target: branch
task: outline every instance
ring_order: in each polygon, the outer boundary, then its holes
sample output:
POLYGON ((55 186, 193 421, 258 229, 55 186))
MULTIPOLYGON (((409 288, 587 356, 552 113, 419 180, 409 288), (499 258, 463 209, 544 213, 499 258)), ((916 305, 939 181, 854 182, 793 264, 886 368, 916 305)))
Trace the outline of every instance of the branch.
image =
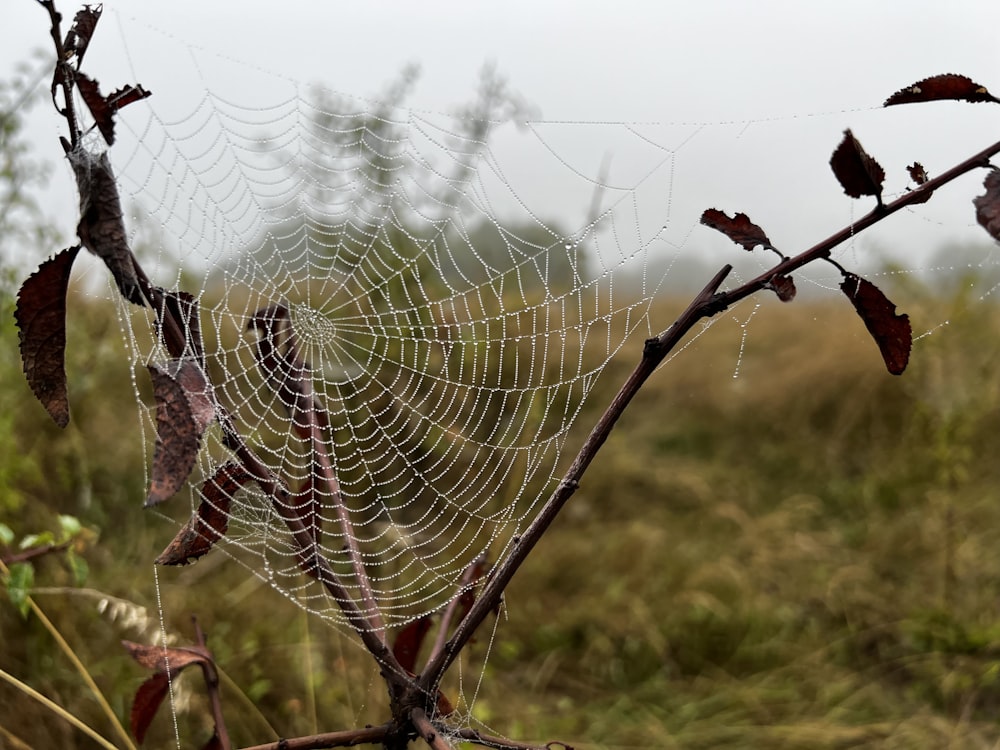
POLYGON ((67 61, 67 56, 60 27, 62 18, 60 13, 55 8, 54 0, 38 0, 39 4, 43 6, 49 14, 50 22, 50 33, 52 37, 56 53, 56 68, 51 89, 53 103, 57 110, 67 121, 70 133, 70 140, 68 144, 64 141, 64 148, 67 152, 76 148, 80 138, 80 132, 73 102, 72 93, 73 84, 72 73, 67 61), (55 100, 55 93, 57 85, 62 88, 64 101, 64 107, 60 109, 55 100))
MULTIPOLYGON (((231 750, 231 744, 222 711, 221 700, 219 689, 219 675, 214 663, 214 659, 210 658, 200 663, 207 692, 209 697, 215 728, 215 734, 220 750, 231 750)), ((196 617, 192 616, 192 620, 196 635, 196 640, 199 647, 210 654, 207 645, 205 635, 196 617)))
POLYGON ((418 707, 414 707, 411 712, 410 717, 414 727, 427 744, 434 750, 453 750, 453 748, 442 736, 437 729, 428 718, 423 710, 418 707))
POLYGON ((699 320, 715 316, 733 304, 765 288, 775 275, 786 275, 820 258, 827 258, 833 248, 906 206, 926 201, 936 189, 975 169, 989 166, 989 159, 1000 152, 1000 142, 996 142, 933 179, 887 204, 880 205, 857 222, 846 227, 798 255, 783 260, 766 272, 730 291, 722 293, 716 292, 732 268, 728 265, 721 269, 666 331, 646 341, 642 358, 594 427, 561 481, 522 536, 515 538, 510 553, 496 569, 473 606, 459 624, 452 637, 427 665, 419 680, 419 685, 430 695, 436 689, 445 671, 452 664, 487 614, 499 604, 504 589, 565 504, 579 486, 579 481, 624 411, 644 382, 699 320))
POLYGON ((72 539, 58 544, 47 544, 36 547, 29 548, 25 550, 7 555, 0 555, 0 562, 9 565, 27 561, 69 548, 73 543, 72 539))
POLYGON ((388 738, 391 733, 395 728, 393 724, 385 724, 375 727, 366 727, 361 729, 324 733, 309 736, 290 739, 283 739, 270 743, 242 748, 242 750, 317 750, 325 748, 342 747, 350 747, 365 744, 372 744, 379 743, 388 738))
POLYGON ((484 734, 470 728, 460 730, 454 733, 455 736, 465 741, 500 750, 553 750, 558 747, 567 750, 574 750, 573 746, 567 744, 560 741, 549 742, 544 745, 536 745, 509 740, 505 738, 484 734))

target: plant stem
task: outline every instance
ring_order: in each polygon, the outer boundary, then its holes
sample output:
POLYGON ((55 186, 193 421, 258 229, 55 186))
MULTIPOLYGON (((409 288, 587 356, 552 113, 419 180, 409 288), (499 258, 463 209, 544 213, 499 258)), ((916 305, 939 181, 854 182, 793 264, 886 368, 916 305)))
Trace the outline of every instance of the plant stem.
MULTIPOLYGON (((31 596, 28 596, 27 601, 32 611, 52 637, 80 675, 103 712, 109 720, 126 747, 130 750, 137 750, 130 736, 111 707, 104 695, 85 666, 59 631, 31 596)), ((7 567, 0 560, 0 571, 6 576, 9 572, 7 567)))
MULTIPOLYGON (((0 678, 7 682, 26 695, 36 700, 52 712, 72 725, 85 734, 106 750, 118 750, 118 748, 78 718, 53 701, 0 668, 0 678)), ((130 740, 129 745, 134 748, 130 740)))

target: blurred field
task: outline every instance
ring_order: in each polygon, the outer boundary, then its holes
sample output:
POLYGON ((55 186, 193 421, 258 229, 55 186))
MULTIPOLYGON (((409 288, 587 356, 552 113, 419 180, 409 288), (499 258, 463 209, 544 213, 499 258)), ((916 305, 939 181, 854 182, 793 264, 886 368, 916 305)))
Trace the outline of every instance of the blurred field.
MULTIPOLYGON (((916 342, 910 368, 900 379, 886 374, 874 345, 847 301, 742 304, 656 373, 602 452, 564 514, 514 581, 495 638, 485 629, 452 689, 466 698, 476 719, 508 737, 541 742, 560 740, 581 748, 1000 748, 1000 462, 1000 390, 998 384, 1000 313, 971 292, 936 296, 914 284, 891 292, 918 334, 949 321, 916 342), (476 687, 487 648, 490 652, 481 686, 476 687)), ((72 317, 69 349, 73 422, 65 433, 51 425, 22 382, 8 298, 4 300, 0 392, 0 520, 23 534, 51 525, 53 512, 76 514, 99 535, 87 545, 91 589, 125 600, 98 612, 99 594, 71 593, 69 575, 56 558, 38 564, 36 600, 87 665, 120 716, 127 717, 131 694, 145 676, 118 646, 119 639, 148 640, 159 626, 152 561, 174 528, 143 509, 144 462, 117 321, 98 304, 72 317)), ((196 613, 227 676, 224 697, 231 733, 242 744, 384 720, 379 680, 349 638, 310 620, 218 554, 161 585, 168 629, 190 639, 189 613, 196 613)), ((25 620, 0 599, 0 668, 28 681, 115 742, 115 736, 73 669, 34 615, 25 620)), ((95 746, 6 684, 0 684, 0 748, 95 746)), ((570 444, 571 452, 639 355, 638 340, 605 373, 570 444)), ((185 736, 209 736, 198 684, 192 679, 182 697, 191 707, 178 715, 185 736)), ((173 728, 166 713, 155 726, 148 747, 172 746, 173 728)), ((651 316, 665 328, 687 301, 663 300, 651 316)))

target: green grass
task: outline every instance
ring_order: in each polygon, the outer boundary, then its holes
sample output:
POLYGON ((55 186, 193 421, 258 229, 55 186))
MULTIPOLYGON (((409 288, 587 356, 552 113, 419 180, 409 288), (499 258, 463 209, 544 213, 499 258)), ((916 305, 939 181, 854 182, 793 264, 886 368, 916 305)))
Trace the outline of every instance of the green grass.
MULTIPOLYGON (((504 735, 541 742, 561 740, 582 748, 986 748, 1000 746, 1000 462, 999 314, 991 305, 939 300, 913 287, 892 293, 919 333, 947 319, 949 325, 917 341, 909 371, 899 379, 885 373, 875 347, 847 303, 778 304, 767 299, 751 321, 742 357, 742 329, 727 316, 652 378, 597 459, 568 507, 510 587, 495 639, 485 627, 448 689, 470 701, 473 715, 504 735), (483 686, 475 687, 488 649, 483 686)), ((74 513, 101 533, 87 551, 93 587, 142 604, 158 627, 151 562, 173 531, 140 509, 144 473, 126 367, 114 352, 75 347, 70 333, 73 424, 65 434, 48 426, 13 365, 4 364, 2 390, 9 403, 0 438, 25 448, 3 454, 6 500, 0 519, 24 534, 52 512, 74 513)), ((282 736, 384 721, 385 699, 377 677, 350 638, 308 618, 222 557, 211 556, 160 587, 171 631, 190 635, 189 613, 197 613, 222 667, 247 697, 225 686, 224 703, 236 742, 248 744, 282 736)), ((122 717, 143 674, 116 644, 122 637, 141 638, 79 596, 38 596, 38 601, 72 642, 122 717)), ((0 601, 0 667, 25 679, 111 738, 110 730, 42 628, 0 601)), ((0 726, 33 747, 90 747, 17 693, 0 684, 0 726)), ((605 374, 570 442, 571 451, 639 354, 639 340, 605 374)), ((191 709, 179 715, 189 737, 208 736, 199 686, 190 681, 191 709)), ((39 565, 36 585, 70 585, 57 560, 39 565)), ((169 746, 173 730, 167 715, 154 728, 150 746, 169 746)), ((683 303, 664 301, 652 315, 665 326, 683 303)), ((117 332, 95 312, 90 335, 114 338, 117 332)), ((9 351, 13 333, 4 327, 3 342, 9 351)))

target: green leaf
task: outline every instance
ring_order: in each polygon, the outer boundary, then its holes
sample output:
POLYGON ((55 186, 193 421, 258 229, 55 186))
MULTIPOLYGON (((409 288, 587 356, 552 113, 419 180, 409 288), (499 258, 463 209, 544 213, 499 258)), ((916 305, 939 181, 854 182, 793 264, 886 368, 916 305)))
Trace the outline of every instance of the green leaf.
POLYGON ((23 617, 27 616, 29 609, 29 594, 34 582, 34 568, 29 562, 13 563, 9 569, 9 577, 7 581, 7 591, 12 604, 16 607, 23 617))
POLYGON ((73 576, 76 586, 83 586, 86 582, 89 575, 89 566, 85 559, 77 555, 71 548, 67 550, 65 558, 73 576))
POLYGON ((23 550, 35 547, 39 547, 48 544, 55 544, 55 535, 50 531, 46 531, 38 534, 31 534, 24 537, 19 544, 19 548, 23 550))
POLYGON ((3 523, 0 523, 0 543, 8 547, 14 539, 14 533, 12 529, 3 523))
POLYGON ((76 517, 71 515, 59 515, 58 520, 62 535, 64 539, 71 538, 79 534, 82 529, 82 525, 76 517))

